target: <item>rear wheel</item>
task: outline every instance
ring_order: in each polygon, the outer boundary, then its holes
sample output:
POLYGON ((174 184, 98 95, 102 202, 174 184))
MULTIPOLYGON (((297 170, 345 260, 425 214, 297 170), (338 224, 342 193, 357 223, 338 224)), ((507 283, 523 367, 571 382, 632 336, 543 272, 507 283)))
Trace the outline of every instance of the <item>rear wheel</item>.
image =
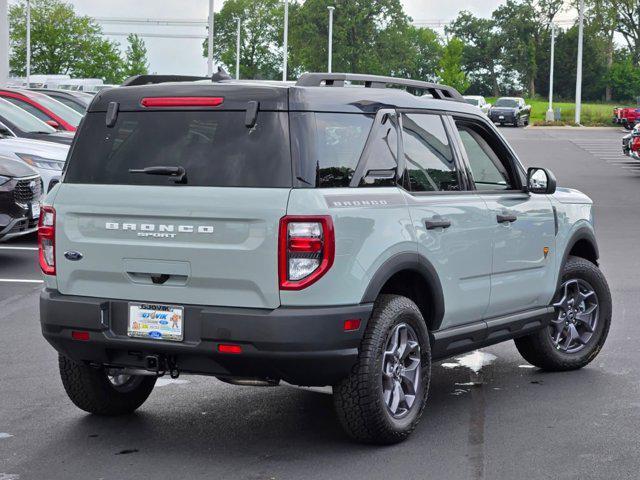
POLYGON ((582 368, 592 361, 599 353, 606 339, 610 327, 612 306, 609 288, 604 276, 597 266, 585 259, 577 257, 569 257, 562 273, 562 283, 554 299, 555 315, 549 327, 530 335, 515 340, 516 347, 524 358, 530 363, 540 368, 551 371, 561 371, 582 368))
POLYGON ((424 320, 417 306, 408 298, 395 295, 381 295, 377 301, 363 338, 357 363, 348 377, 334 388, 334 401, 339 419, 344 429, 352 438, 365 443, 390 444, 400 442, 409 436, 419 421, 427 399, 431 370, 431 359, 428 335, 424 320))
POLYGON ((156 377, 148 376, 123 375, 120 371, 101 368, 95 368, 79 363, 59 354, 59 369, 63 385, 68 396, 77 407, 90 413, 100 415, 113 416, 131 413, 144 403, 154 388, 156 377))

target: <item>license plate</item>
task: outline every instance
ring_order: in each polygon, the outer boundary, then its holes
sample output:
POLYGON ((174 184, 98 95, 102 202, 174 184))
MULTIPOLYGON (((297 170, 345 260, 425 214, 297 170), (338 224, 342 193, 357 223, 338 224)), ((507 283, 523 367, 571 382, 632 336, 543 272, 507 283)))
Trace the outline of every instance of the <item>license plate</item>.
POLYGON ((502 114, 501 116, 500 114, 499 119, 504 119, 505 118, 502 114))
POLYGON ((39 203, 34 203, 32 204, 31 205, 31 217, 34 219, 38 219, 40 215, 40 213, 41 207, 39 203))
POLYGON ((158 340, 181 341, 183 340, 184 307, 178 306, 155 304, 129 303, 129 310, 128 336, 142 338, 158 340))

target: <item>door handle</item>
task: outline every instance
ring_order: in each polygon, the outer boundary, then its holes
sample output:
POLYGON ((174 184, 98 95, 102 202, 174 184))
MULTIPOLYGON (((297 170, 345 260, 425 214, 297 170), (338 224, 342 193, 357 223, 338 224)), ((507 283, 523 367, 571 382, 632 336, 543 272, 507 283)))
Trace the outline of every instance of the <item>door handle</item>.
POLYGON ((425 221, 425 226, 427 230, 433 230, 431 229, 441 228, 445 229, 450 227, 451 225, 451 221, 447 219, 441 218, 433 218, 433 219, 425 221))
POLYGON ((498 223, 512 223, 516 221, 517 220, 517 216, 516 215, 508 214, 503 214, 505 215, 498 214, 496 218, 498 223))

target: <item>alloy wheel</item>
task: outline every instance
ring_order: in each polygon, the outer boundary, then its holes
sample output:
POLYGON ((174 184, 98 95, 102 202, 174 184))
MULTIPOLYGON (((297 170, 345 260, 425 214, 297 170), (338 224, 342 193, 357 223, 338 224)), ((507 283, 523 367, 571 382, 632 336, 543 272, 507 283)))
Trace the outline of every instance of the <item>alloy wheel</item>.
POLYGON ((551 323, 549 330, 552 340, 556 349, 564 353, 576 353, 582 350, 593 336, 598 323, 599 311, 598 298, 592 286, 583 279, 572 279, 563 283, 559 291, 560 299, 552 305, 556 308, 556 317, 551 323))
POLYGON ((399 419, 407 415, 415 403, 421 376, 421 353, 417 334, 411 326, 405 323, 400 323, 393 328, 388 335, 382 363, 382 381, 383 399, 390 415, 395 419, 399 419))

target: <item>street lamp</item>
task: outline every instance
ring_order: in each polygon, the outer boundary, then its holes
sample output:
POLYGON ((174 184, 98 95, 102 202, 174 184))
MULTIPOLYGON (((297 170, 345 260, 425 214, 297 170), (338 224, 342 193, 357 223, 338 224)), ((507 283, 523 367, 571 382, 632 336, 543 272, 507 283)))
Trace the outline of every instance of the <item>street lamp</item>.
POLYGON ((332 42, 333 24, 333 13, 336 8, 332 6, 328 6, 329 14, 329 20, 328 43, 328 72, 331 73, 332 71, 332 48, 333 40, 332 42))
POLYGON ((287 71, 288 49, 288 9, 289 1, 285 0, 284 11, 284 29, 283 52, 283 67, 282 80, 284 83, 287 79, 287 71))
POLYGON ((8 15, 8 0, 0 0, 0 86, 5 86, 8 80, 9 74, 9 38, 8 15))
POLYGON ((27 0, 26 5, 26 78, 27 88, 31 87, 30 86, 31 60, 31 15, 30 0, 27 0))
POLYGON ((239 79, 240 73, 240 47, 241 25, 241 20, 239 17, 237 20, 237 28, 236 51, 236 72, 235 76, 236 80, 239 79))
POLYGON ((546 122, 554 122, 553 102, 554 62, 555 38, 555 25, 552 21, 551 26, 551 50, 550 67, 549 90, 549 106, 548 110, 546 114, 546 122))
POLYGON ((581 101, 582 79, 582 70, 583 48, 584 11, 584 0, 580 0, 579 11, 579 26, 578 45, 577 64, 576 87, 575 123, 577 125, 579 125, 581 120, 581 101))
POLYGON ((209 13, 208 24, 209 28, 208 37, 208 50, 207 69, 208 75, 210 78, 213 74, 213 40, 215 23, 214 16, 214 0, 209 0, 209 13))

